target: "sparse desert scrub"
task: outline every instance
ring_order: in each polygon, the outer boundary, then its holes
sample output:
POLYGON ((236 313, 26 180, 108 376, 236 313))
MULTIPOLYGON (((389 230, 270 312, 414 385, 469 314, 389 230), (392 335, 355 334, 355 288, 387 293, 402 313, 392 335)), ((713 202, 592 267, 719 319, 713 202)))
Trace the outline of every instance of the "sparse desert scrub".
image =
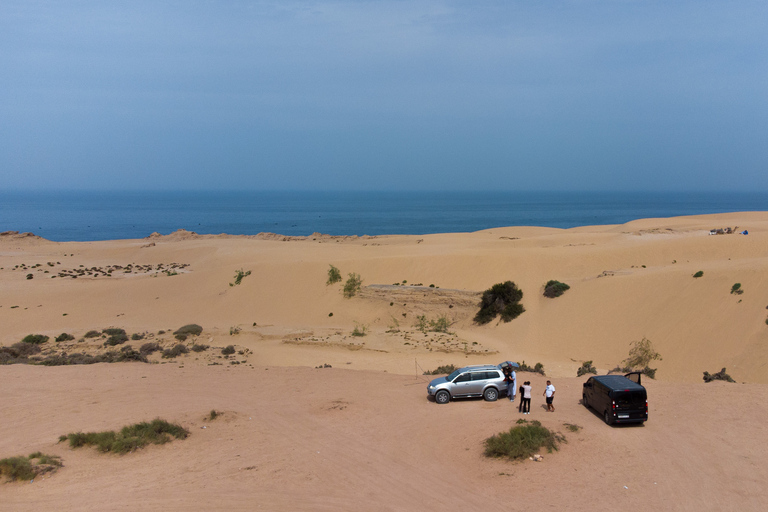
POLYGON ((54 339, 56 340, 54 341, 58 342, 74 340, 75 338, 74 336, 68 333, 62 333, 54 339))
POLYGON ((732 285, 732 287, 730 293, 739 295, 743 293, 743 289, 741 287, 741 283, 736 283, 732 285))
POLYGON ((89 331, 85 333, 83 337, 86 338, 93 338, 101 336, 101 334, 99 331, 95 330, 89 330, 89 331))
POLYGON ((429 371, 425 371, 423 375, 441 375, 445 374, 447 375, 459 368, 452 364, 437 367, 435 370, 429 371))
POLYGON ((189 352, 188 348, 182 344, 176 344, 173 348, 164 350, 162 354, 162 358, 174 358, 180 355, 185 354, 189 352))
POLYGON ((702 277, 704 273, 700 270, 701 271, 698 271, 694 274, 693 275, 694 278, 698 278, 702 277))
POLYGON ((212 409, 209 414, 207 418, 210 421, 212 421, 222 414, 214 409, 212 409))
POLYGON ((126 331, 124 329, 120 328, 115 328, 112 327, 104 329, 101 331, 108 336, 115 336, 126 335, 126 331))
POLYGON ((126 333, 121 329, 119 330, 123 331, 115 334, 110 335, 104 343, 104 346, 115 346, 124 343, 129 339, 126 333))
POLYGON ((549 298, 555 298, 561 296, 571 287, 565 283, 560 282, 555 280, 549 280, 545 285, 543 295, 549 298))
POLYGON ((451 323, 446 315, 440 315, 434 320, 430 320, 430 331, 434 332, 447 333, 451 323))
POLYGON ((352 336, 358 337, 362 337, 367 335, 367 333, 368 327, 365 325, 356 323, 355 327, 351 333, 352 336))
POLYGON ((21 456, 6 458, 0 460, 0 475, 6 477, 8 481, 23 480, 32 480, 38 475, 56 471, 62 465, 61 458, 57 456, 47 455, 40 452, 31 453, 28 457, 21 456))
POLYGON ((197 353, 202 352, 208 349, 209 347, 208 345, 202 344, 193 344, 191 348, 192 351, 197 353))
POLYGON ((343 289, 343 293, 344 297, 349 298, 353 297, 359 292, 361 288, 362 280, 359 274, 354 273, 350 273, 346 282, 343 289))
POLYGON ((143 422, 123 427, 119 432, 109 431, 84 433, 80 432, 60 436, 59 441, 69 441, 70 448, 78 448, 84 446, 94 446, 101 452, 105 453, 109 452, 123 454, 143 447, 149 444, 163 444, 172 440, 171 438, 184 439, 190 434, 187 430, 179 425, 170 423, 161 419, 156 419, 151 422, 143 422))
POLYGON ((497 434, 485 440, 485 449, 484 454, 489 457, 504 457, 514 460, 522 460, 535 454, 542 448, 546 448, 549 453, 558 449, 558 444, 565 441, 564 437, 542 426, 539 421, 533 421, 529 423, 521 419, 522 423, 513 427, 509 431, 497 434))
POLYGON ((140 348, 139 351, 142 355, 147 356, 157 351, 161 351, 162 347, 158 343, 154 342, 144 343, 140 348))
POLYGON ((705 370, 703 373, 703 380, 706 382, 711 382, 715 380, 720 380, 733 383, 735 381, 730 375, 726 373, 726 368, 722 368, 721 371, 711 374, 705 370))
POLYGON ((342 281, 342 277, 340 272, 338 268, 331 264, 327 274, 328 275, 326 285, 331 285, 336 283, 342 281))
POLYGON ((474 322, 480 325, 488 323, 499 315, 504 322, 508 322, 517 317, 525 311, 523 305, 519 303, 523 296, 523 292, 511 281, 507 281, 503 283, 497 283, 483 293, 481 301, 479 305, 480 309, 474 318, 474 322))
POLYGON ((198 336, 202 333, 203 329, 200 325, 196 324, 188 324, 181 327, 172 333, 175 335, 180 335, 182 334, 187 336, 191 335, 198 336))
POLYGON ((29 334, 20 341, 24 343, 35 344, 41 344, 46 343, 49 339, 49 337, 44 335, 38 334, 29 334))
POLYGON ((518 371, 522 371, 534 373, 537 373, 543 376, 545 375, 544 369, 544 365, 542 363, 538 362, 532 367, 526 364, 523 360, 519 365, 518 371))
POLYGON ((648 367, 650 363, 655 360, 662 360, 660 354, 654 350, 651 341, 644 337, 639 341, 635 341, 631 342, 631 348, 629 352, 629 357, 622 362, 624 366, 618 366, 611 371, 614 372, 625 372, 639 371, 644 374, 653 379, 657 369, 648 367))
POLYGON ((244 269, 240 269, 235 271, 234 279, 234 283, 229 283, 230 287, 237 286, 235 285, 240 285, 244 277, 250 276, 251 272, 250 270, 246 271, 242 270, 244 269))
POLYGON ((579 377, 588 374, 597 374, 597 369, 592 365, 593 361, 585 361, 580 368, 577 369, 577 377, 579 377))
POLYGON ((235 347, 232 345, 228 345, 228 346, 222 349, 221 352, 224 355, 230 355, 235 353, 235 347))

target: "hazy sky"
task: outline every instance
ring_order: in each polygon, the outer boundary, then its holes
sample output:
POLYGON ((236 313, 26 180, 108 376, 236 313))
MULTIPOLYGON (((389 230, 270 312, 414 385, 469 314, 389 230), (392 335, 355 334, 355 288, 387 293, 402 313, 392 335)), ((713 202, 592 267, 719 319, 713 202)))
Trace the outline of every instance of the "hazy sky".
POLYGON ((768 190, 768 1, 556 1, 552 0, 456 1, 133 1, 129 2, 2 0, 0 4, 0 181, 4 189, 57 188, 193 189, 568 190, 768 190))

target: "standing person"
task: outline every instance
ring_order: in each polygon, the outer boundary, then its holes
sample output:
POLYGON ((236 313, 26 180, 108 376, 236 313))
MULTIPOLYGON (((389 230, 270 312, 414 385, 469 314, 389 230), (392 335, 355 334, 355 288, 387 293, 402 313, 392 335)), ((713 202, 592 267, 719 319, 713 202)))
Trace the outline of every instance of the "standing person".
POLYGON ((555 387, 551 383, 551 381, 547 380, 547 385, 544 394, 546 398, 547 410, 549 412, 554 412, 555 410, 553 404, 553 400, 555 392, 555 387))
POLYGON ((522 414, 523 410, 523 406, 524 402, 523 398, 524 392, 524 385, 528 383, 529 382, 525 382, 524 384, 519 387, 518 391, 521 396, 520 404, 518 409, 522 414))
POLYGON ((525 381, 521 389, 522 389, 521 394, 522 395, 521 400, 522 414, 530 414, 531 392, 532 388, 529 381, 525 381))
POLYGON ((517 390, 516 389, 516 373, 514 369, 510 368, 509 377, 507 384, 507 393, 511 402, 514 402, 517 390))

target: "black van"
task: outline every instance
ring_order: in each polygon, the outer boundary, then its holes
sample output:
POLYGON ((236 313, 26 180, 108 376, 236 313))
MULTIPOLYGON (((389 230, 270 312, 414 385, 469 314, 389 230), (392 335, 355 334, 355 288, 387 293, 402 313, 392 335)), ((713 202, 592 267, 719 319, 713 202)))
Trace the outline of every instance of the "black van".
POLYGON ((648 420, 648 406, 646 389, 640 383, 640 372, 633 372, 623 376, 619 375, 607 375, 590 377, 583 385, 583 404, 602 414, 606 423, 610 425, 614 423, 640 423, 648 420))

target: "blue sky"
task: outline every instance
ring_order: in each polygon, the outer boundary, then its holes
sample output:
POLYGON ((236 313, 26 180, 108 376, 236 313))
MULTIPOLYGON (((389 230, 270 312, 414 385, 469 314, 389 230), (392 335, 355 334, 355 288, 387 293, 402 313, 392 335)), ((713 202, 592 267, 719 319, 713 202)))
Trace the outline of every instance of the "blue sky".
POLYGON ((0 4, 0 175, 4 189, 127 189, 626 190, 768 190, 768 3, 761 1, 429 1, 212 1, 50 2, 3 0, 0 4))

